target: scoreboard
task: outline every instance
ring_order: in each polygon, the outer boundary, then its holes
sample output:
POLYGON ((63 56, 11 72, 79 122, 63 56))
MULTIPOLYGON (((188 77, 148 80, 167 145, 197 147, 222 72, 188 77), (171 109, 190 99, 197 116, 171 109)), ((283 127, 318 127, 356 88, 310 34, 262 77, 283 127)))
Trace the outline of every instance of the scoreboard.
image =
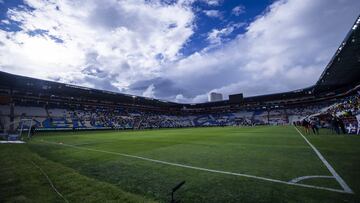
POLYGON ((239 94, 229 95, 229 102, 233 104, 238 104, 243 102, 243 94, 241 93, 239 94))

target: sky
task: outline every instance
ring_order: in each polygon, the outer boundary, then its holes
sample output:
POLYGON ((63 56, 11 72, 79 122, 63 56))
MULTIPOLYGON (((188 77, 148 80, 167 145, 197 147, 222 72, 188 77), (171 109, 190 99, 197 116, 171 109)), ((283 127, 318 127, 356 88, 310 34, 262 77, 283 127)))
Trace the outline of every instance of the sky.
POLYGON ((225 99, 231 94, 243 93, 245 97, 294 90, 310 86, 315 83, 348 32, 360 12, 360 1, 354 0, 189 0, 0 0, 0 71, 42 79, 177 102, 184 103, 207 102, 209 92, 218 92, 223 94, 225 99))

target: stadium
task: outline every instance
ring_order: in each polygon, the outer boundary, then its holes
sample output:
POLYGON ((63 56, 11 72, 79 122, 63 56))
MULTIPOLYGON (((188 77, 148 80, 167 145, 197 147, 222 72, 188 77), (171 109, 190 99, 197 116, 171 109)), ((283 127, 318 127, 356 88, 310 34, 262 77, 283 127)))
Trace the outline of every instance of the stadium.
POLYGON ((211 102, 195 103, 184 103, 110 91, 47 80, 38 79, 0 71, 0 161, 0 202, 283 202, 360 202, 360 20, 359 16, 323 71, 316 83, 311 86, 291 91, 246 97, 240 92, 229 95, 229 99, 211 102))

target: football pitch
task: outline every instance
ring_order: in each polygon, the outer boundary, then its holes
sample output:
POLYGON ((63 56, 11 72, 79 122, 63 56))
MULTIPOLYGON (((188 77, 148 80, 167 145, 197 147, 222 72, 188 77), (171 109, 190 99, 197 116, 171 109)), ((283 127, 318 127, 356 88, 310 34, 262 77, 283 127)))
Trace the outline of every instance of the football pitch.
POLYGON ((184 180, 186 182, 175 194, 175 199, 184 202, 360 202, 360 136, 336 135, 326 130, 321 130, 319 135, 307 135, 300 129, 289 126, 260 126, 258 127, 224 127, 121 131, 52 132, 39 134, 26 144, 0 144, 0 156, 2 163, 0 170, 0 202, 12 201, 55 202, 94 202, 105 201, 128 202, 169 202, 171 198, 171 189, 184 180))

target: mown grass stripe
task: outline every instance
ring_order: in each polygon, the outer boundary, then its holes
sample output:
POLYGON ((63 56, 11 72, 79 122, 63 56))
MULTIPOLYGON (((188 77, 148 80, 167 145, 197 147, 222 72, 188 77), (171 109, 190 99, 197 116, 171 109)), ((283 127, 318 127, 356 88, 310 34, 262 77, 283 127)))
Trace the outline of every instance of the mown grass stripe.
POLYGON ((327 168, 334 177, 344 190, 346 192, 350 194, 352 194, 354 193, 351 189, 346 183, 335 170, 329 163, 315 147, 315 146, 311 144, 309 140, 296 128, 298 127, 294 127, 296 130, 303 138, 307 143, 313 150, 316 153, 319 158, 327 168))
POLYGON ((176 163, 168 162, 149 158, 133 155, 115 152, 94 149, 72 145, 69 144, 52 142, 42 140, 40 141, 44 143, 75 148, 81 150, 85 150, 89 151, 105 153, 110 154, 117 155, 125 157, 138 159, 156 163, 190 169, 215 173, 230 175, 244 177, 261 180, 266 181, 283 184, 303 187, 308 188, 323 190, 341 193, 343 193, 354 194, 347 191, 331 188, 311 185, 296 183, 289 182, 275 179, 268 178, 245 174, 218 170, 211 169, 193 166, 176 163))

